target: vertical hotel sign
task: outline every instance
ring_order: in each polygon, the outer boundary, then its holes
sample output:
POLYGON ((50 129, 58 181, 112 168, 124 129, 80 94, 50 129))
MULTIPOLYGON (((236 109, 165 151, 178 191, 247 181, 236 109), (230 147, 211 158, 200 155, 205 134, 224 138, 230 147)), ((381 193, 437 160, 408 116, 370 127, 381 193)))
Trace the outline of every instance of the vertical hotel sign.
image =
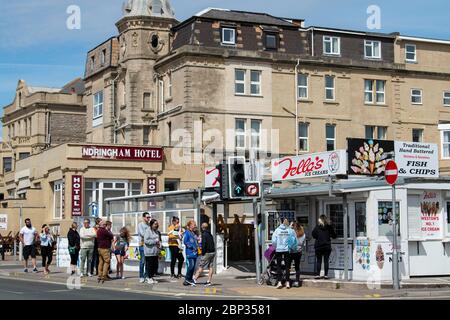
POLYGON ((80 175, 73 175, 72 178, 72 216, 82 216, 82 176, 80 175))
MULTIPOLYGON (((157 178, 155 177, 148 177, 147 180, 147 188, 148 194, 152 194, 157 193, 157 178)), ((148 209, 156 208, 156 204, 154 200, 150 200, 149 202, 148 200, 148 209)))

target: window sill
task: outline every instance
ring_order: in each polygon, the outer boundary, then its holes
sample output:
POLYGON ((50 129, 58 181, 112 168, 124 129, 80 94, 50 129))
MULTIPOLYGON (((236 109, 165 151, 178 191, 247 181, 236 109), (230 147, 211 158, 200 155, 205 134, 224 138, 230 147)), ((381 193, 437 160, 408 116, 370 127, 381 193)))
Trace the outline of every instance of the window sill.
POLYGON ((314 103, 314 101, 312 100, 310 100, 306 98, 307 99, 298 99, 298 102, 305 103, 314 103))
POLYGON ((365 60, 372 61, 382 61, 382 58, 380 57, 364 57, 365 60))
POLYGON ((383 104, 369 103, 366 102, 365 105, 366 106, 382 107, 390 107, 386 104, 383 104))
POLYGON ((243 94, 235 94, 236 97, 247 97, 260 98, 264 98, 264 96, 263 95, 259 95, 243 94))
POLYGON ((410 64, 419 64, 417 63, 419 62, 415 61, 410 60, 412 61, 406 60, 405 59, 405 63, 410 64))
POLYGON ((221 42, 221 45, 225 47, 236 48, 237 46, 237 44, 235 43, 227 43, 221 42))
POLYGON ((411 103, 411 105, 418 106, 423 106, 423 103, 411 103))
POLYGON ((323 56, 328 57, 339 57, 340 59, 341 55, 339 52, 339 54, 329 53, 323 53, 323 56))
POLYGON ((341 103, 334 101, 323 101, 323 104, 334 105, 338 105, 341 103))

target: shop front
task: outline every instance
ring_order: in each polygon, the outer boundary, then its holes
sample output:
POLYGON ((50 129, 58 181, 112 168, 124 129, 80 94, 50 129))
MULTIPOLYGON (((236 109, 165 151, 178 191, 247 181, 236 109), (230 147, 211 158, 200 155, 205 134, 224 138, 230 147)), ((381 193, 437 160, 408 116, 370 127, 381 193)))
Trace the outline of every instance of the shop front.
MULTIPOLYGON (((266 245, 270 242, 271 234, 278 224, 279 217, 286 217, 291 221, 296 220, 305 226, 307 238, 305 252, 302 258, 302 268, 304 272, 315 272, 314 240, 311 236, 311 232, 321 214, 327 214, 337 232, 337 239, 333 240, 330 262, 330 275, 344 280, 346 258, 349 279, 361 281, 392 281, 393 218, 392 189, 383 180, 366 178, 355 180, 340 180, 331 185, 327 183, 306 184, 288 188, 272 188, 265 196, 270 204, 266 213, 267 218, 266 245), (348 234, 344 234, 345 201, 348 209, 348 234), (347 249, 343 243, 347 241, 347 249)), ((407 279, 414 276, 431 276, 450 275, 450 231, 449 220, 450 198, 450 178, 443 178, 430 180, 402 178, 398 180, 396 191, 396 213, 399 223, 398 231, 401 279, 407 279)))

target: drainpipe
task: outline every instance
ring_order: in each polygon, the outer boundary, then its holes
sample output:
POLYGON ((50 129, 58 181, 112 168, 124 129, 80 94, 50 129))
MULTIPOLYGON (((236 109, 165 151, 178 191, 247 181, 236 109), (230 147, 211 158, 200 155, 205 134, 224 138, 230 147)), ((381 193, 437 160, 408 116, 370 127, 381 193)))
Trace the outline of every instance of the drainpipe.
POLYGON ((313 58, 314 56, 314 27, 311 27, 311 54, 313 58))
POLYGON ((116 102, 115 93, 115 88, 116 82, 118 79, 120 75, 120 73, 118 73, 116 77, 112 81, 112 103, 113 121, 113 143, 115 144, 117 143, 116 132, 117 134, 116 109, 116 105, 115 100, 116 102))
POLYGON ((298 112, 299 114, 298 105, 298 68, 300 64, 300 59, 298 59, 295 68, 295 111, 296 109, 295 118, 295 126, 296 138, 295 136, 296 142, 296 155, 300 154, 299 153, 299 136, 298 117, 298 112))

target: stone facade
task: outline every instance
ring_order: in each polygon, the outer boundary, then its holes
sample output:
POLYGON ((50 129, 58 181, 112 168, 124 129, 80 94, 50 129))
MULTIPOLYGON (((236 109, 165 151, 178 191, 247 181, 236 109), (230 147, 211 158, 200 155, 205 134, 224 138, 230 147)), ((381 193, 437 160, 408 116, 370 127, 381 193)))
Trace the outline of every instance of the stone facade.
MULTIPOLYGON (((19 82, 15 101, 5 109, 3 136, 7 137, 14 130, 22 130, 20 134, 12 134, 11 142, 16 153, 30 151, 31 157, 17 161, 15 169, 2 177, 5 210, 13 216, 12 199, 22 180, 30 179, 31 188, 27 193, 26 211, 36 222, 61 226, 64 231, 71 219, 69 205, 65 206, 62 216, 55 219, 55 184, 64 183, 67 187, 72 175, 81 175, 91 184, 103 186, 110 183, 140 184, 143 194, 147 177, 158 177, 158 191, 165 191, 167 181, 179 181, 177 189, 202 188, 205 168, 217 164, 217 158, 207 161, 213 145, 218 158, 239 153, 249 156, 254 142, 260 140, 259 151, 268 157, 326 151, 326 125, 335 125, 335 149, 346 149, 346 138, 365 138, 367 126, 386 129, 385 139, 412 141, 412 129, 422 129, 424 142, 443 144, 438 126, 450 122, 450 108, 443 103, 444 92, 450 91, 450 42, 406 37, 396 34, 380 34, 314 27, 306 28, 302 20, 288 20, 265 14, 213 9, 206 10, 181 23, 169 15, 133 15, 131 10, 116 24, 119 33, 88 52, 82 93, 74 94, 78 87, 73 84, 65 86, 64 93, 57 90, 29 90, 24 82, 19 82), (77 156, 83 142, 102 145, 155 146, 164 148, 164 158, 161 163, 110 161, 90 161, 77 156), (379 104, 365 101, 365 80, 384 81, 384 101, 379 104), (339 54, 324 54, 324 37, 338 37, 340 44, 339 54), (297 130, 300 123, 308 123, 307 149, 298 150, 297 130), (366 40, 380 43, 380 59, 366 58, 366 40), (296 73, 307 76, 307 95, 297 98, 296 73), (415 44, 417 61, 413 63, 405 61, 405 44, 415 44), (244 93, 236 92, 236 70, 245 72, 244 93), (237 122, 245 124, 244 147, 239 149, 236 128, 237 122), (235 44, 223 44, 223 28, 235 30, 235 44), (422 89, 422 104, 411 104, 411 89, 422 89), (330 76, 333 80, 333 99, 327 99, 325 82, 330 76), (23 119, 32 116, 32 126, 24 126, 23 119), (276 48, 269 48, 269 39, 274 39, 276 48), (258 93, 251 91, 259 86, 258 93), (48 123, 48 112, 52 122, 48 123)), ((441 147, 441 173, 450 173, 450 160, 443 156, 441 147)), ((65 204, 69 203, 71 190, 68 186, 65 190, 65 204)), ((8 145, 2 144, 2 157, 8 156, 8 145)), ((120 189, 129 193, 133 189, 120 189)))

